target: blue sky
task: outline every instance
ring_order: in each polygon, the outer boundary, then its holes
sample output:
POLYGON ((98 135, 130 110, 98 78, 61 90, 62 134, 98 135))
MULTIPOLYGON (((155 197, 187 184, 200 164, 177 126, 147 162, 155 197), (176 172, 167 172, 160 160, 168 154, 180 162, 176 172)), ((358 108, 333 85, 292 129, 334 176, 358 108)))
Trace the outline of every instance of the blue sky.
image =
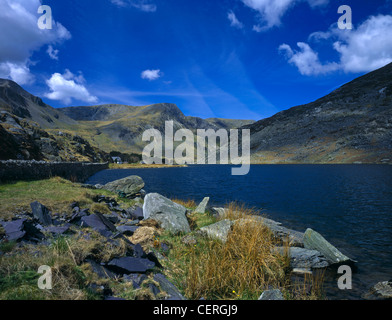
POLYGON ((258 120, 294 106, 310 102, 327 94, 344 83, 392 61, 392 0, 339 0, 197 0, 46 0, 41 3, 51 7, 54 21, 52 30, 41 30, 37 27, 39 0, 0 0, 0 53, 0 77, 13 79, 30 92, 43 98, 45 102, 55 107, 117 103, 131 105, 143 105, 164 102, 176 103, 185 114, 193 116, 250 119, 258 120), (353 30, 338 29, 338 8, 342 5, 350 5, 353 16, 353 30))

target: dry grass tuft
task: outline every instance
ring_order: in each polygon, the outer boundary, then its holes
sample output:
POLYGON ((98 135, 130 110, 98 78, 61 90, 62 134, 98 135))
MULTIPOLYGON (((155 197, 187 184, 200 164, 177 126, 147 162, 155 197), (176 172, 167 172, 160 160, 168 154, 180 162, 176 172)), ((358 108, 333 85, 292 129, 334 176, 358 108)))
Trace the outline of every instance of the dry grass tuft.
POLYGON ((169 275, 183 290, 188 299, 198 299, 202 298, 209 299, 257 299, 262 291, 270 287, 283 287, 287 281, 286 270, 289 262, 287 258, 272 250, 275 244, 271 232, 262 224, 251 218, 250 214, 255 211, 232 203, 229 207, 228 214, 224 218, 230 218, 234 220, 245 219, 235 224, 225 243, 200 238, 195 246, 189 247, 182 243, 180 238, 177 239, 169 256, 169 263, 171 271, 169 275))
POLYGON ((173 199, 172 201, 185 207, 189 209, 192 209, 197 207, 197 205, 194 200, 189 199, 187 200, 177 199, 173 199))
POLYGON ((145 249, 152 247, 155 243, 156 237, 160 235, 160 233, 158 229, 153 227, 144 226, 137 229, 134 234, 130 237, 127 238, 134 244, 139 244, 145 249))

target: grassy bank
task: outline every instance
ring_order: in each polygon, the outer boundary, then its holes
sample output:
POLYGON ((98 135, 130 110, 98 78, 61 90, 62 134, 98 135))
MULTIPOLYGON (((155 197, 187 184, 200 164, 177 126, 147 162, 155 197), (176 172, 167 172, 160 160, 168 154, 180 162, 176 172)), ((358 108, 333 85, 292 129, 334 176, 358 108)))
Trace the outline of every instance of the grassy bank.
MULTIPOLYGON (((140 243, 146 252, 155 252, 164 269, 156 267, 148 273, 140 288, 134 288, 131 282, 124 282, 122 278, 108 279, 99 278, 86 261, 90 259, 104 263, 114 258, 127 255, 130 249, 124 240, 109 241, 98 233, 88 228, 70 227, 74 234, 48 237, 45 244, 31 244, 0 241, 0 300, 9 299, 103 299, 100 290, 110 291, 113 296, 128 299, 154 299, 165 296, 164 290, 156 297, 149 288, 151 284, 160 287, 153 279, 154 273, 163 273, 177 286, 187 299, 257 299, 264 290, 278 288, 282 291, 286 299, 317 299, 321 298, 320 279, 310 277, 300 284, 292 282, 288 256, 273 249, 277 242, 268 228, 252 219, 252 215, 258 213, 253 210, 242 206, 231 204, 223 217, 216 218, 209 214, 190 214, 188 218, 192 231, 189 235, 173 235, 162 229, 153 221, 140 221, 138 230, 128 238, 133 244, 140 243), (236 223, 226 242, 206 238, 198 232, 201 228, 215 223, 223 219, 237 220, 242 218, 241 223, 236 223), (37 288, 38 268, 41 264, 52 267, 54 285, 52 290, 41 290, 37 288), (162 250, 162 244, 166 245, 170 250, 162 250)), ((39 201, 54 212, 71 214, 70 204, 75 201, 79 202, 80 207, 107 214, 111 212, 104 204, 97 204, 92 199, 98 195, 109 196, 116 199, 120 206, 127 208, 133 204, 130 200, 123 199, 107 191, 86 189, 75 183, 59 178, 38 181, 10 183, 0 186, 0 219, 9 220, 19 211, 30 211, 29 204, 33 201, 39 201)), ((174 200, 192 211, 197 206, 193 200, 186 201, 174 200)))

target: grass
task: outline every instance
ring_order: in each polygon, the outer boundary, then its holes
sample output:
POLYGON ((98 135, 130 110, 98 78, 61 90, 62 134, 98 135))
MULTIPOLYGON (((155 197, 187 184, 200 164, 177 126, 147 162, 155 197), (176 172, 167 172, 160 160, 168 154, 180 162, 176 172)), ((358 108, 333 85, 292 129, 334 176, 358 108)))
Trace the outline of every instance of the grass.
POLYGON ((50 209, 51 212, 68 213, 72 212, 69 205, 76 200, 82 208, 87 206, 93 203, 92 198, 96 195, 104 195, 116 198, 117 197, 108 191, 88 189, 81 188, 79 184, 75 184, 63 178, 56 177, 45 180, 29 181, 20 181, 12 183, 0 184, 0 219, 10 220, 16 212, 31 211, 30 202, 38 201, 50 209))

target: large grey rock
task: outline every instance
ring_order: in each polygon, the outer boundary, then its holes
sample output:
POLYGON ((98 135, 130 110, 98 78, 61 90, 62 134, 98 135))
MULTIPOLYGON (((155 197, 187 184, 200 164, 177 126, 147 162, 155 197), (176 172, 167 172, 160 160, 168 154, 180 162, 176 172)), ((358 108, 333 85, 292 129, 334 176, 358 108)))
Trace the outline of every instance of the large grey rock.
POLYGON ((196 213, 199 213, 204 214, 210 198, 209 197, 205 197, 202 201, 197 207, 195 210, 196 213))
POLYGON ((126 197, 131 198, 138 194, 145 184, 141 177, 133 175, 125 178, 121 179, 108 183, 104 186, 104 189, 106 189, 112 192, 125 194, 126 197))
POLYGON ((214 224, 204 227, 199 230, 199 232, 213 239, 219 240, 225 242, 226 242, 228 235, 231 230, 234 223, 235 222, 226 219, 218 222, 214 224))
POLYGON ((267 290, 262 293, 258 300, 284 300, 284 298, 282 293, 279 289, 276 289, 272 290, 267 290))
POLYGON ((168 300, 186 300, 186 299, 180 292, 177 287, 173 284, 162 274, 159 273, 154 275, 153 279, 159 283, 162 290, 166 292, 169 296, 168 300))
MULTIPOLYGON (((330 265, 326 258, 319 252, 315 250, 311 250, 303 248, 295 247, 290 247, 288 252, 290 259, 290 264, 293 269, 301 269, 305 270, 310 269, 316 269, 325 268, 330 265)), ((280 247, 280 248, 276 249, 282 254, 284 253, 284 248, 280 247)))
POLYGON ((52 224, 52 221, 51 216, 48 209, 43 205, 40 203, 36 201, 30 204, 33 214, 34 218, 38 220, 39 222, 45 226, 48 226, 52 224))
POLYGON ((315 250, 319 251, 322 255, 326 257, 326 258, 330 264, 339 264, 351 262, 356 262, 343 254, 323 237, 318 233, 312 229, 308 228, 304 235, 304 247, 311 250, 315 250))
POLYGON ((146 195, 144 202, 143 209, 144 219, 152 219, 158 221, 163 229, 169 230, 170 232, 175 234, 180 233, 188 233, 191 231, 186 215, 187 210, 183 206, 173 202, 165 197, 159 194, 155 193, 151 193, 146 195))

